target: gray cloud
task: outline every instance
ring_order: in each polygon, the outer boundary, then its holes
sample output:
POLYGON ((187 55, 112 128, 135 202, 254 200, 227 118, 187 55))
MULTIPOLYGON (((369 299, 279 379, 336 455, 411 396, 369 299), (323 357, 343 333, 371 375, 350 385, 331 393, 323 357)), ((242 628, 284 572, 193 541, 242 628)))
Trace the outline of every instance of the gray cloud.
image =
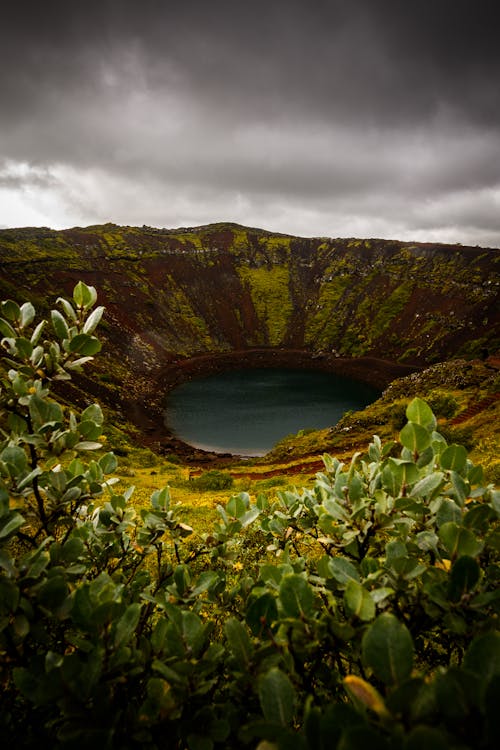
POLYGON ((498 206, 500 191, 500 54, 496 37, 496 5, 488 0, 428 0, 410 5, 396 0, 313 0, 256 0, 252 3, 150 0, 71 3, 48 0, 31 8, 12 6, 2 9, 0 41, 0 222, 5 225, 38 221, 59 226, 109 220, 170 226, 224 219, 306 234, 389 236, 484 242, 499 245, 498 206))

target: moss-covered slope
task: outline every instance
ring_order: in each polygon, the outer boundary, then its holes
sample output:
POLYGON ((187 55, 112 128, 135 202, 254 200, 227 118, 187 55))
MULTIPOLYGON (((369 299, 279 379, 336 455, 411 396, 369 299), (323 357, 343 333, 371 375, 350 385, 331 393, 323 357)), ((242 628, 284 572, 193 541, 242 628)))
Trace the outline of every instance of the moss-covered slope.
POLYGON ((302 239, 224 223, 195 229, 163 230, 108 225, 69 230, 23 229, 0 231, 0 282, 2 295, 30 291, 47 299, 47 293, 69 288, 77 277, 96 284, 108 309, 108 325, 140 335, 160 352, 186 356, 199 353, 265 346, 335 350, 343 355, 366 355, 422 364, 461 354, 478 354, 482 348, 498 348, 500 315, 496 305, 499 286, 500 251, 479 248, 432 244, 413 244, 382 240, 302 239))

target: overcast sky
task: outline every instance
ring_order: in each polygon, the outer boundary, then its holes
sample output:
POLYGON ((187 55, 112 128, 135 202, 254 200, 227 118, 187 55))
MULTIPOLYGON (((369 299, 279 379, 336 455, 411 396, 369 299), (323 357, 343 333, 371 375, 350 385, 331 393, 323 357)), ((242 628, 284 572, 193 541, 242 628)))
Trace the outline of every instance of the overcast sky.
POLYGON ((108 222, 166 227, 191 226, 224 220, 307 236, 353 236, 468 243, 500 247, 500 33, 498 0, 192 0, 35 0, 2 4, 0 19, 0 226, 47 226, 58 228, 108 222))

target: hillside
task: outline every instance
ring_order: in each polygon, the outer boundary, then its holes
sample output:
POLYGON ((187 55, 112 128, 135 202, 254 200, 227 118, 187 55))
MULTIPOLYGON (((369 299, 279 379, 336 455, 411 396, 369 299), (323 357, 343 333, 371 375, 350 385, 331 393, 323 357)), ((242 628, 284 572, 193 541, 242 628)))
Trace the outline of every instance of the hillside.
POLYGON ((484 357, 500 349, 500 314, 498 305, 500 251, 494 249, 380 240, 301 238, 228 224, 173 230, 107 225, 58 231, 32 228, 0 230, 0 296, 32 299, 39 309, 47 309, 61 293, 69 293, 78 279, 95 286, 106 311, 102 332, 104 347, 97 384, 84 382, 83 387, 118 408, 124 421, 134 423, 158 440, 164 436, 157 385, 164 389, 190 376, 243 363, 247 365, 297 364, 355 374, 384 388, 393 379, 431 364, 456 357, 484 357))

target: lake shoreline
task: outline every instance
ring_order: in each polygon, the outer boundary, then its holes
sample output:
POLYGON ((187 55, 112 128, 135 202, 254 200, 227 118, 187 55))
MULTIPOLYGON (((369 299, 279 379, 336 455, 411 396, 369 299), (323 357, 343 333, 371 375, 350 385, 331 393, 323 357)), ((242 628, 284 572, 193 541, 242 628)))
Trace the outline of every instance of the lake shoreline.
POLYGON ((251 457, 263 457, 285 437, 302 431, 321 430, 332 427, 349 411, 358 411, 379 398, 381 394, 380 389, 354 378, 329 371, 308 368, 286 367, 247 367, 220 372, 189 380, 169 391, 165 406, 165 422, 169 430, 182 441, 206 451, 220 453, 228 452, 251 457))
POLYGON ((422 369, 416 365, 408 365, 372 357, 341 357, 331 352, 314 353, 306 350, 294 349, 254 348, 238 351, 203 354, 170 362, 150 375, 150 392, 127 402, 128 419, 144 434, 143 444, 164 455, 175 455, 189 463, 217 465, 221 466, 238 460, 241 456, 204 451, 179 440, 164 423, 163 411, 167 395, 173 388, 187 381, 230 370, 262 368, 291 368, 317 370, 346 376, 369 384, 383 390, 394 380, 422 369))

